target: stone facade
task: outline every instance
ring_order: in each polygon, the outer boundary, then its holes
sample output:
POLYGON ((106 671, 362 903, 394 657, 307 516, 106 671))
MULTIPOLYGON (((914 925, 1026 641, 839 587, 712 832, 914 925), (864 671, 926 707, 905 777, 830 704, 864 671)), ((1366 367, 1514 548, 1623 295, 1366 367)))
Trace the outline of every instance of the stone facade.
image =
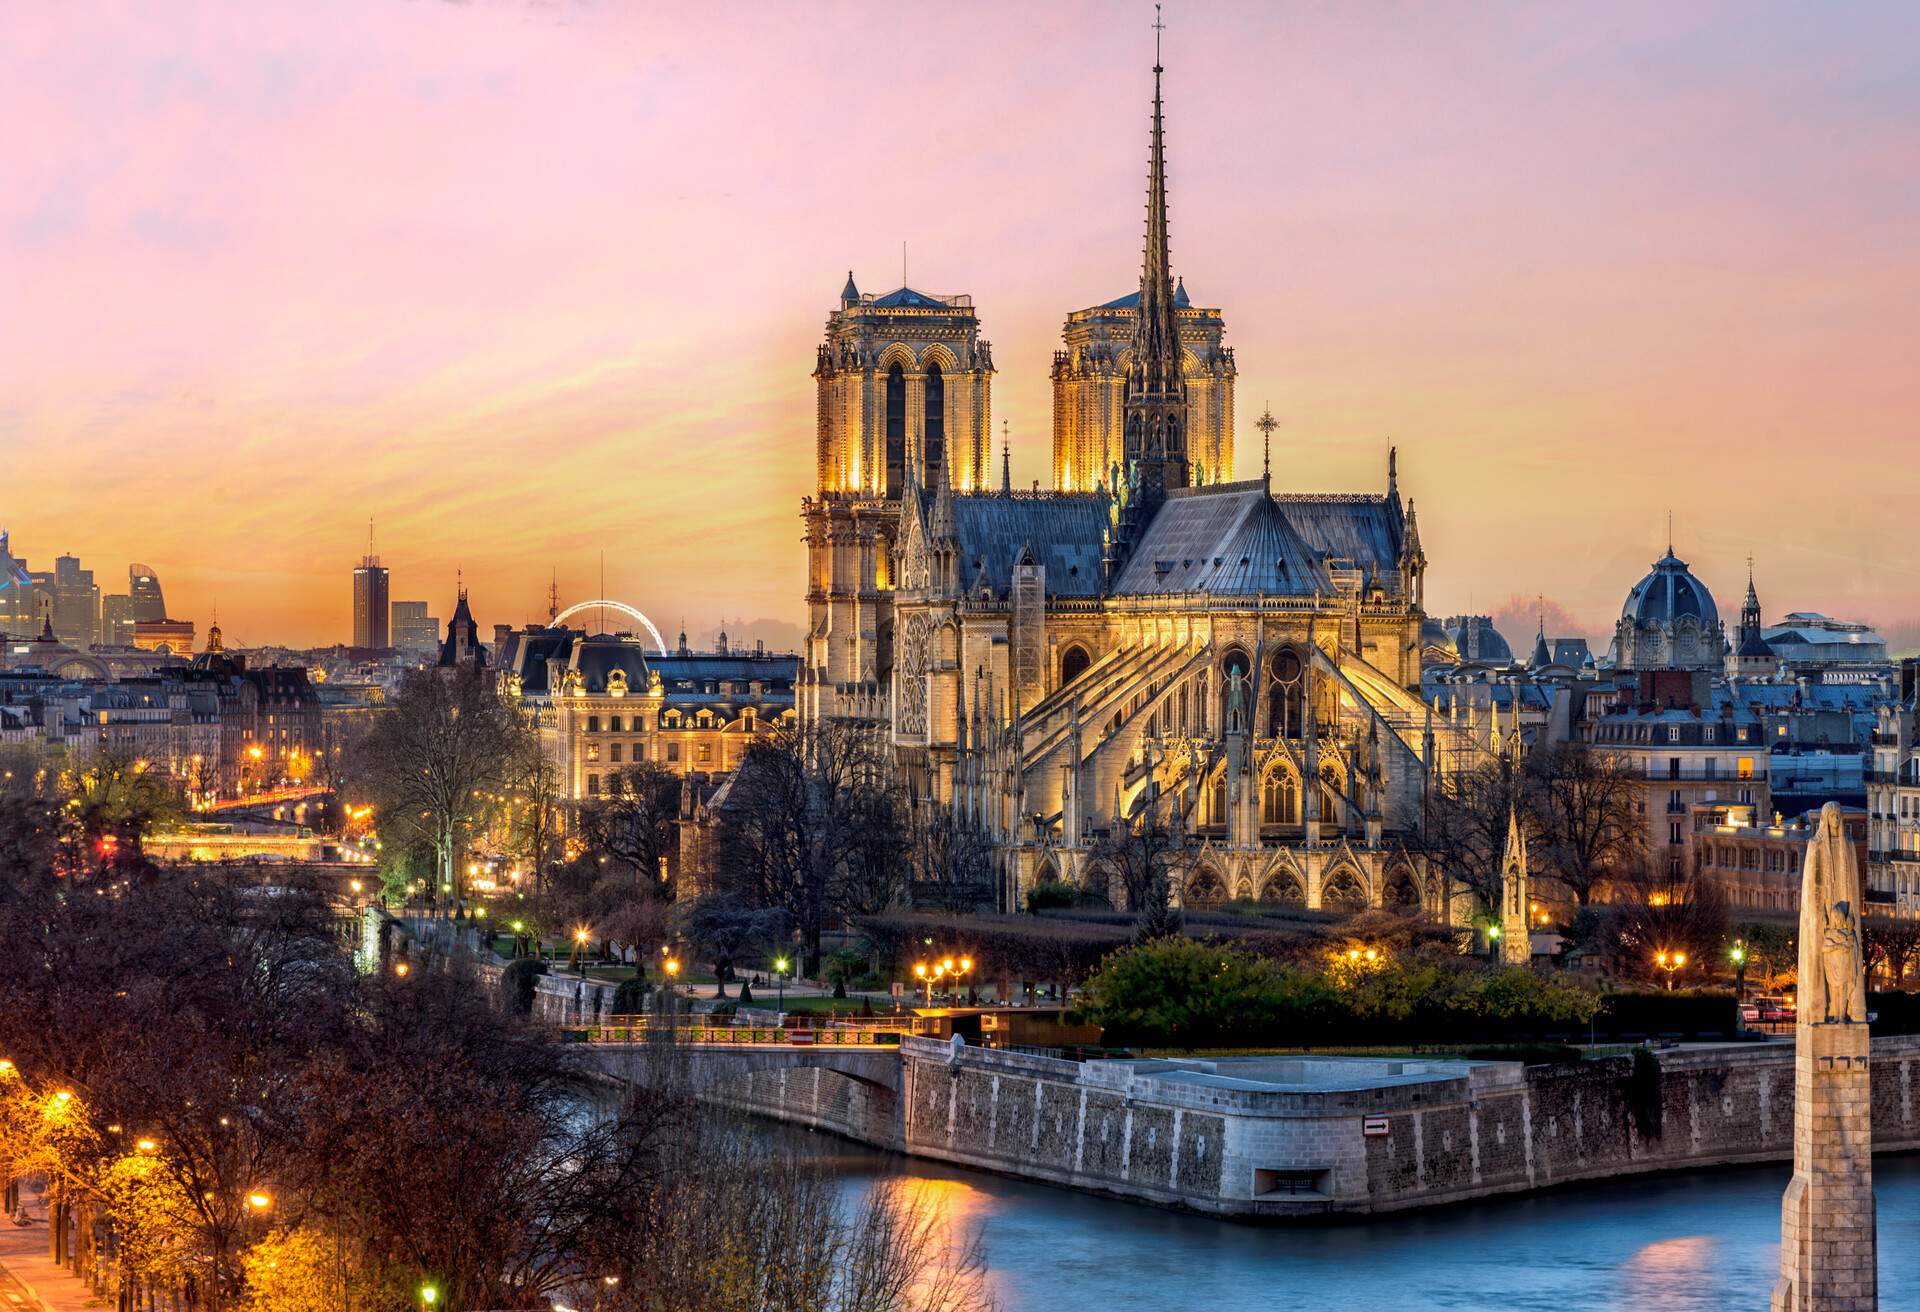
POLYGON ((801 720, 854 722, 888 741, 901 794, 913 806, 941 807, 984 840, 998 907, 1017 909, 1034 883, 1059 880, 1118 897, 1118 881, 1100 849, 1147 825, 1176 831, 1175 898, 1193 906, 1241 897, 1328 907, 1402 904, 1445 915, 1455 902, 1412 841, 1435 773, 1471 763, 1479 748, 1460 724, 1436 723, 1420 693, 1426 558, 1390 452, 1384 488, 1346 494, 1275 492, 1270 477, 1231 483, 1233 355, 1221 342, 1220 313, 1191 306, 1171 272, 1162 109, 1156 67, 1145 248, 1139 292, 1069 318, 1066 350, 1056 361, 1055 487, 1015 492, 1004 451, 997 489, 979 474, 990 362, 970 298, 912 291, 864 297, 849 280, 817 354, 816 492, 804 501, 810 623, 796 697, 801 720), (949 417, 938 439, 930 426, 932 362, 937 364, 949 417))
MULTIPOLYGON (((1209 1213, 1278 1219, 1393 1211, 1651 1171, 1783 1160, 1793 1154, 1795 1058, 1785 1044, 1744 1045, 1535 1068, 1509 1063, 1286 1058, 1078 1063, 969 1046, 955 1063, 948 1044, 910 1038, 903 1042, 895 1084, 827 1069, 751 1070, 745 1055, 731 1074, 717 1058, 706 1067, 709 1098, 778 1119, 838 1133, 875 1146, 1020 1178, 1209 1213)), ((1920 1038, 1889 1038, 1873 1044, 1874 1063, 1861 1068, 1878 1152, 1920 1148, 1920 1038)))

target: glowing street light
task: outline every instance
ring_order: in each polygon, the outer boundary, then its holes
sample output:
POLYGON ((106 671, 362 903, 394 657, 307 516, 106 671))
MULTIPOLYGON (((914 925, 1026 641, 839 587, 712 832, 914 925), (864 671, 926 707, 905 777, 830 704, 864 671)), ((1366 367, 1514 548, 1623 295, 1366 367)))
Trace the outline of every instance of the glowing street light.
POLYGON ((789 968, 790 963, 788 958, 783 956, 777 959, 774 963, 778 993, 777 1010, 784 1015, 784 985, 786 973, 789 968))
POLYGON ((424 1284, 420 1287, 419 1294, 423 1308, 430 1308, 437 1302, 438 1294, 437 1288, 430 1284, 424 1284))
POLYGON ((151 1154, 157 1151, 157 1142, 150 1138, 142 1138, 137 1141, 135 1146, 137 1151, 144 1154, 151 1154))
POLYGON ((250 1209, 257 1212, 263 1212, 269 1210, 272 1205, 272 1200, 270 1195, 264 1192, 256 1191, 248 1194, 247 1203, 250 1209))
POLYGON ((1667 973, 1667 987, 1670 992, 1673 987, 1673 975, 1687 964, 1688 957, 1684 951, 1668 951, 1663 949, 1655 953, 1655 963, 1667 973))

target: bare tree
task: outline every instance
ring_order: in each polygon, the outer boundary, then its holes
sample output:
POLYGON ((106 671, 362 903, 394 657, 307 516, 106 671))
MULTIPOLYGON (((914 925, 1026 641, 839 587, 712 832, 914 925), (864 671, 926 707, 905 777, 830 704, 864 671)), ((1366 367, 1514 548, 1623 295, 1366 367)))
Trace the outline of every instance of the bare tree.
POLYGON ((1891 988, 1899 988, 1910 970, 1920 958, 1920 922, 1877 916, 1866 918, 1864 925, 1864 943, 1869 977, 1877 968, 1882 970, 1891 988))
POLYGON ((607 790, 599 799, 581 804, 578 815, 578 835, 588 857, 596 861, 603 857, 633 877, 636 883, 672 895, 662 876, 677 848, 680 786, 679 777, 657 764, 644 760, 608 776, 607 790))
POLYGON ((1530 832, 1537 830, 1524 780, 1503 763, 1489 762, 1452 773, 1428 792, 1421 831, 1421 846, 1457 888, 1456 895, 1471 898, 1473 915, 1487 914, 1500 905, 1502 863, 1511 815, 1517 813, 1530 832))
POLYGON ((914 905, 956 911, 992 910, 994 887, 991 844, 983 829, 966 821, 953 807, 925 800, 912 808, 907 850, 912 863, 911 899, 914 905))
POLYGON ((1182 836, 1167 821, 1156 798, 1150 792, 1136 807, 1132 816, 1120 820, 1095 843, 1093 860, 1119 877, 1129 910, 1137 914, 1136 936, 1141 942, 1180 931, 1181 915, 1173 905, 1172 890, 1181 867, 1182 836))
POLYGON ((523 740, 524 725, 515 710, 498 695, 488 674, 474 666, 448 673, 430 670, 409 672, 398 695, 362 742, 356 767, 374 800, 376 823, 385 842, 399 849, 421 840, 433 849, 440 884, 461 904, 465 885, 456 860, 469 836, 495 807, 488 794, 509 781, 523 740))
POLYGON ((1537 819, 1537 831, 1530 852, 1582 907, 1588 905, 1596 887, 1637 865, 1645 849, 1645 829, 1639 810, 1643 787, 1625 758, 1573 744, 1562 744, 1536 752, 1529 759, 1524 784, 1537 819))
POLYGON ((887 786, 886 759, 876 735, 856 726, 833 723, 777 731, 751 745, 716 807, 719 819, 717 885, 751 904, 786 910, 811 962, 819 959, 821 934, 830 919, 853 909, 887 906, 905 870, 896 809, 882 794, 887 786))

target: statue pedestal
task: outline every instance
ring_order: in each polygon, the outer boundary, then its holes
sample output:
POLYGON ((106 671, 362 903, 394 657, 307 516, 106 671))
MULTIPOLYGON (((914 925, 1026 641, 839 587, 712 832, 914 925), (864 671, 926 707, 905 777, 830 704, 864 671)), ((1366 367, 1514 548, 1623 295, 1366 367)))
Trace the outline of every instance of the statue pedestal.
POLYGON ((1780 1277, 1773 1290, 1772 1312, 1873 1312, 1877 1307, 1876 1237, 1871 1154, 1871 1081, 1868 1026, 1863 1023, 1801 1023, 1796 1036, 1794 1176, 1784 1196, 1780 1277))

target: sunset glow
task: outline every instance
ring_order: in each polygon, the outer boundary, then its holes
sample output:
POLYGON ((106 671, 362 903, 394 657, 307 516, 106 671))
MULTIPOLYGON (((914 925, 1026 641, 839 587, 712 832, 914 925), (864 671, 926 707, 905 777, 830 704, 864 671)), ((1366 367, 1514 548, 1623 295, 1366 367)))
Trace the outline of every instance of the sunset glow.
MULTIPOLYGON (((1151 41, 1142 7, 987 5, 905 47, 900 23, 857 6, 182 3, 8 6, 0 31, 0 520, 37 569, 69 550, 112 583, 134 559, 154 565, 177 613, 219 617, 231 644, 343 642, 369 516, 399 597, 428 599, 445 616, 461 569, 482 626, 543 617, 551 573, 565 601, 616 596, 700 640, 725 620, 776 620, 797 640, 804 601, 797 507, 813 476, 813 345, 849 267, 867 290, 912 286, 973 295, 994 350, 993 421, 1010 421, 1015 484, 1048 477, 1049 363, 1065 315, 1137 285, 1151 41)), ((1811 609, 1881 624, 1896 650, 1913 648, 1919 549, 1909 531, 1920 318, 1920 80, 1911 75, 1920 15, 1903 5, 1197 6, 1174 3, 1166 42, 1173 266, 1199 303, 1221 306, 1239 365, 1239 475, 1258 476, 1257 414, 1273 405, 1275 483, 1300 490, 1378 488, 1393 443, 1431 561, 1430 612, 1489 611, 1540 593, 1603 642, 1626 590, 1661 552, 1671 509, 1676 548, 1731 609, 1751 553, 1769 613, 1811 609)))

